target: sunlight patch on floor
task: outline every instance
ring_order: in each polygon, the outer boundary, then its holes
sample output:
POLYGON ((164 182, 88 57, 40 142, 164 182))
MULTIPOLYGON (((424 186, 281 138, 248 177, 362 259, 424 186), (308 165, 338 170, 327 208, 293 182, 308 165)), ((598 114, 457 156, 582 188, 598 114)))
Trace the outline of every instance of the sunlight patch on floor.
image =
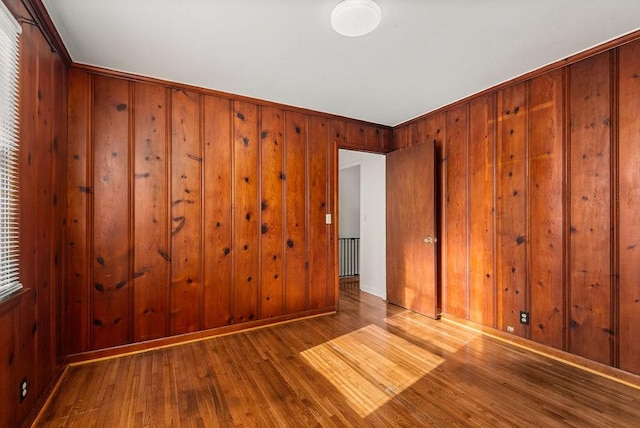
POLYGON ((309 349, 300 353, 303 359, 330 382, 345 398, 349 404, 361 417, 365 417, 383 405, 441 364, 444 359, 409 342, 375 325, 369 325, 360 329, 309 349))
MULTIPOLYGON (((425 341, 445 352, 452 353, 457 352, 460 348, 481 335, 479 332, 468 331, 457 331, 451 334, 448 329, 442 328, 441 321, 428 320, 424 316, 411 311, 405 311, 384 319, 385 323, 389 326, 398 329, 414 338, 425 341)), ((482 342, 478 342, 477 346, 482 346, 482 342)))

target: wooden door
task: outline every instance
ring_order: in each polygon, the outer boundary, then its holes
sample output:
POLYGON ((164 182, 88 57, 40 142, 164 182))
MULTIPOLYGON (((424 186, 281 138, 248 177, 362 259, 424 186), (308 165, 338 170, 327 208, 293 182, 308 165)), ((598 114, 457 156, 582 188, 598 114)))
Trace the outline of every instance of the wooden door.
POLYGON ((437 297, 436 264, 437 244, 435 206, 435 153, 433 143, 412 146, 389 153, 386 158, 387 245, 387 301, 433 318, 438 318, 439 314, 437 297))

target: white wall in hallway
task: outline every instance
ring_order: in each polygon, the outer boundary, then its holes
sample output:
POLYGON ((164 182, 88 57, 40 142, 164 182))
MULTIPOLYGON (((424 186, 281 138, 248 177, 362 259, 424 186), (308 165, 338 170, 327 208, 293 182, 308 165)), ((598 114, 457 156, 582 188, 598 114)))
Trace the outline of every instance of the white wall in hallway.
MULTIPOLYGON (((344 150, 339 150, 339 170, 359 165, 360 171, 360 288, 364 291, 386 299, 386 168, 386 157, 382 155, 344 150)), ((342 182, 339 188, 342 192, 342 182)))
POLYGON ((339 238, 360 238, 360 164, 349 167, 339 169, 339 181, 340 185, 339 200, 339 238))

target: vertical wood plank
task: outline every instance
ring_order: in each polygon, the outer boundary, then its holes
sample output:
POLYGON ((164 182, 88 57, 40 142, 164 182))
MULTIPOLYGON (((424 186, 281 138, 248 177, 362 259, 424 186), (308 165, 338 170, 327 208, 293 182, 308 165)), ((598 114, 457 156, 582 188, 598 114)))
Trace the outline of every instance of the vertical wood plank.
POLYGON ((90 275, 88 253, 88 238, 91 234, 88 210, 91 197, 92 180, 88 173, 92 160, 90 146, 91 142, 92 76, 85 72, 72 68, 69 72, 68 106, 69 112, 68 118, 67 191, 67 239, 65 250, 67 255, 66 282, 66 353, 73 354, 89 350, 90 320, 89 316, 90 300, 89 293, 90 275))
POLYGON ((329 239, 327 251, 328 265, 327 290, 326 301, 337 310, 339 309, 339 290, 338 267, 338 215, 337 211, 338 201, 338 147, 336 143, 332 138, 331 129, 329 129, 327 148, 328 156, 328 161, 327 182, 328 180, 327 199, 328 203, 327 212, 331 214, 332 220, 329 230, 329 239))
POLYGON ((308 281, 309 295, 309 309, 317 309, 330 306, 332 302, 327 301, 328 271, 327 248, 329 244, 330 227, 326 223, 326 215, 328 211, 327 189, 328 185, 327 178, 328 160, 327 156, 328 130, 326 121, 322 118, 310 116, 309 121, 309 137, 307 161, 309 171, 307 184, 308 200, 307 204, 308 226, 308 239, 307 243, 308 249, 309 277, 308 281))
POLYGON ((306 181, 307 117, 302 113, 286 112, 285 117, 285 177, 286 217, 285 236, 286 240, 285 255, 285 313, 290 314, 305 310, 308 298, 307 291, 306 228, 306 201, 305 186, 306 181))
POLYGON ((54 191, 53 186, 53 137, 52 133, 53 111, 53 63, 54 55, 48 47, 46 40, 39 36, 39 55, 37 79, 37 103, 36 107, 37 117, 36 137, 37 143, 33 158, 37 180, 36 193, 35 220, 31 225, 36 231, 36 241, 35 264, 31 267, 36 273, 35 291, 36 301, 36 333, 43 332, 37 335, 36 364, 38 368, 35 384, 37 390, 46 388, 53 373, 51 353, 53 345, 52 341, 55 337, 51 334, 53 326, 52 320, 53 306, 51 243, 52 235, 51 222, 55 217, 51 204, 54 191))
POLYGON ((443 294, 446 294, 446 283, 445 279, 446 263, 444 255, 446 250, 446 243, 444 238, 446 235, 446 226, 445 222, 446 214, 446 192, 445 185, 446 181, 445 154, 446 115, 443 111, 426 117, 425 122, 425 141, 429 142, 433 142, 435 149, 435 167, 436 169, 434 179, 435 183, 436 217, 437 236, 439 240, 439 245, 436 245, 436 250, 437 270, 436 274, 437 288, 437 309, 442 310, 443 306, 442 304, 443 294))
POLYGON ((469 319, 482 325, 495 326, 496 300, 495 247, 495 130, 496 119, 495 100, 494 95, 487 95, 470 101, 469 134, 469 203, 470 207, 469 252, 469 319))
POLYGON ((426 118, 422 118, 416 121, 415 121, 410 125, 409 138, 410 142, 409 145, 411 146, 425 143, 427 141, 426 136, 426 118))
POLYGON ((351 122, 347 122, 346 126, 347 140, 347 146, 351 148, 360 149, 365 149, 365 126, 358 123, 351 122))
POLYGON ((261 308, 263 318, 278 316, 284 314, 284 274, 283 253, 285 243, 283 233, 283 207, 284 185, 283 174, 284 120, 285 114, 283 110, 270 107, 261 107, 261 235, 261 308))
POLYGON ((93 312, 92 322, 93 350, 127 343, 129 339, 130 308, 129 291, 129 221, 130 217, 129 196, 129 85, 128 81, 100 76, 95 76, 94 102, 95 120, 94 124, 93 217, 93 274, 92 292, 93 312))
POLYGON ((52 198, 53 204, 52 243, 53 249, 52 266, 53 270, 52 285, 54 291, 55 305, 54 311, 55 321, 55 355, 57 366, 62 366, 66 357, 66 353, 64 340, 65 334, 64 315, 66 299, 65 278, 66 257, 65 242, 67 221, 65 207, 66 203, 65 198, 67 193, 66 182, 68 148, 67 139, 67 100, 68 94, 67 69, 62 59, 56 57, 53 76, 54 86, 53 103, 54 101, 53 140, 55 164, 52 174, 55 185, 55 192, 52 198))
POLYGON ((330 120, 330 132, 331 140, 336 142, 338 148, 344 148, 347 146, 347 142, 346 125, 344 121, 338 120, 332 119, 334 120, 330 120))
POLYGON ((468 120, 469 104, 464 104, 447 112, 446 119, 447 140, 446 145, 446 157, 447 161, 446 174, 446 239, 446 290, 444 294, 444 310, 448 313, 467 319, 468 315, 468 297, 469 293, 468 272, 468 156, 469 135, 468 120))
POLYGON ((393 148, 393 131, 390 129, 383 129, 382 132, 382 142, 381 140, 382 148, 382 152, 385 153, 389 152, 394 149, 393 148))
POLYGON ((618 154, 619 178, 619 288, 619 323, 620 327, 619 344, 620 369, 640 374, 640 342, 637 335, 640 324, 640 215, 640 135, 640 41, 619 47, 619 150, 618 154))
POLYGON ((16 308, 4 313, 0 313, 0 399, 3 399, 0 403, 0 423, 7 427, 20 426, 17 422, 17 413, 13 405, 15 402, 19 402, 17 396, 18 376, 19 370, 17 366, 16 351, 16 333, 17 329, 16 322, 16 308), (17 397, 13 401, 11 397, 17 397))
POLYGON ((558 70, 531 80, 529 98, 529 158, 530 165, 529 188, 529 246, 531 301, 531 338, 536 341, 559 349, 563 348, 564 315, 563 304, 564 295, 563 274, 563 229, 563 163, 563 71, 558 70))
POLYGON ((171 312, 170 331, 172 335, 195 331, 201 329, 202 301, 202 281, 201 276, 202 248, 201 178, 202 155, 201 150, 201 127, 200 94, 179 90, 173 90, 172 95, 171 127, 172 131, 171 150, 171 232, 171 287, 170 304, 171 312))
POLYGON ((258 107, 254 104, 245 102, 233 101, 234 147, 234 235, 233 239, 234 261, 234 295, 233 299, 234 311, 234 323, 246 322, 258 318, 259 265, 259 211, 258 204, 260 176, 259 165, 260 141, 258 133, 258 107))
POLYGON ((611 302, 611 189, 610 93, 611 89, 610 72, 610 53, 604 53, 570 66, 571 155, 570 188, 571 219, 570 228, 570 268, 571 274, 570 303, 570 352, 610 365, 612 347, 611 302))
POLYGON ((204 328, 211 328, 230 324, 232 320, 232 201, 231 193, 232 183, 231 110, 231 103, 228 99, 206 96, 204 103, 204 225, 205 242, 203 259, 204 263, 204 328))
POLYGON ((528 292, 526 254, 527 241, 526 218, 527 130, 527 115, 526 82, 499 91, 498 96, 498 150, 497 155, 498 199, 497 214, 498 264, 499 328, 506 330, 510 325, 514 330, 514 334, 524 337, 529 333, 527 327, 520 323, 519 310, 527 310, 527 296, 528 292))
POLYGON ((134 130, 134 228, 134 265, 133 269, 134 309, 133 319, 134 327, 134 341, 148 340, 166 336, 168 301, 169 268, 170 264, 166 257, 169 253, 168 224, 168 194, 167 107, 166 103, 167 91, 163 86, 139 83, 135 84, 134 108, 135 115, 134 130))
MULTIPOLYGON (((38 128, 40 124, 38 110, 40 106, 38 100, 39 65, 41 55, 48 54, 41 51, 42 43, 37 42, 40 36, 39 29, 25 24, 20 40, 20 49, 19 98, 20 106, 19 129, 20 135, 19 168, 20 186, 23 190, 19 192, 20 210, 20 279, 23 285, 36 289, 24 296, 19 307, 6 317, 12 317, 13 335, 17 341, 11 346, 15 358, 11 370, 15 372, 30 375, 36 393, 28 396, 17 411, 15 405, 10 411, 15 414, 9 419, 22 420, 26 415, 26 409, 33 406, 40 388, 38 384, 37 345, 38 334, 37 325, 37 310, 38 252, 38 236, 35 224, 38 224, 38 216, 46 216, 46 213, 38 213, 38 180, 46 180, 50 178, 38 170, 38 128)), ((17 379, 13 376, 14 386, 17 379)), ((43 330, 41 334, 49 334, 43 330)), ((16 403, 12 400, 7 402, 16 403)))
POLYGON ((409 139, 409 125, 404 125, 406 126, 397 127, 393 129, 393 150, 396 150, 404 148, 409 147, 410 144, 409 139))
POLYGON ((364 126, 365 132, 365 148, 372 151, 379 152, 383 152, 382 139, 382 134, 381 129, 373 126, 364 126))

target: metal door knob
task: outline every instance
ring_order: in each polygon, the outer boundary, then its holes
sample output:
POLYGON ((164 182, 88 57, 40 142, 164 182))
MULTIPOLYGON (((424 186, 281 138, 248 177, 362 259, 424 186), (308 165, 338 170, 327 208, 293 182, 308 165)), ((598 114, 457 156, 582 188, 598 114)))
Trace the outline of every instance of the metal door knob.
POLYGON ((437 242, 437 238, 436 237, 428 236, 424 239, 425 244, 426 243, 431 244, 435 244, 437 242))

